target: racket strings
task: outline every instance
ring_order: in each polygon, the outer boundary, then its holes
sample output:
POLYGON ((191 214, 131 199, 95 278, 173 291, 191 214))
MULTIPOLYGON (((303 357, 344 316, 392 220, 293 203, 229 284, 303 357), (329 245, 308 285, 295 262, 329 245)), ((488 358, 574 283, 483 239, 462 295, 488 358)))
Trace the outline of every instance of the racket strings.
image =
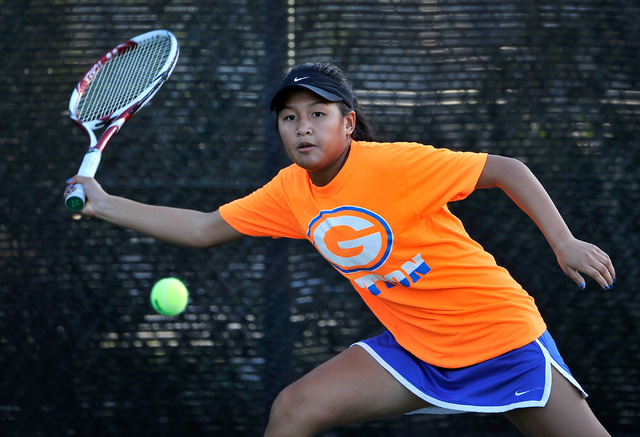
POLYGON ((140 94, 156 81, 161 75, 167 59, 171 53, 172 43, 170 38, 163 36, 156 36, 126 48, 109 59, 97 73, 78 101, 77 112, 77 117, 81 122, 108 118, 117 111, 138 100, 140 94))

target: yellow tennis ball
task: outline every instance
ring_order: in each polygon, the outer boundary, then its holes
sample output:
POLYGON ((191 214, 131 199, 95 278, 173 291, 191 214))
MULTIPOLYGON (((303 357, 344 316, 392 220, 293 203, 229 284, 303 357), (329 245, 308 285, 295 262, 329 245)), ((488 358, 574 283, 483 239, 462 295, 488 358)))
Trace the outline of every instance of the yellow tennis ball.
POLYGON ((174 316, 179 314, 186 308, 189 294, 185 285, 179 279, 172 277, 159 280, 152 288, 150 297, 151 303, 156 312, 163 315, 174 316))

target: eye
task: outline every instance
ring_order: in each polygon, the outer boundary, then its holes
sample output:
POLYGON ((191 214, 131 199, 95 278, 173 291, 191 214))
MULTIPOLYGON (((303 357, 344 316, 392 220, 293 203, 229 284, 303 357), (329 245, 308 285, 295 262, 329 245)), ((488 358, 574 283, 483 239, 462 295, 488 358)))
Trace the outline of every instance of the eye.
POLYGON ((312 113, 312 116, 318 118, 323 117, 325 114, 323 112, 319 111, 316 111, 312 113))
POLYGON ((288 114, 290 115, 284 115, 282 118, 283 121, 290 121, 295 120, 295 116, 292 114, 288 114))

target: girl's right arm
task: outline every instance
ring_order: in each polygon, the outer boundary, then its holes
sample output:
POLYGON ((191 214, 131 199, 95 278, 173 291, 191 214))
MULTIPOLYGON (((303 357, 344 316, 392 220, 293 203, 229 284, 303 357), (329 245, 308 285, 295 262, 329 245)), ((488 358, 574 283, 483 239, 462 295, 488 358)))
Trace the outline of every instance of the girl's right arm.
POLYGON ((73 186, 79 183, 83 184, 87 199, 85 206, 81 211, 82 215, 97 217, 122 227, 128 228, 147 235, 159 240, 182 246, 197 248, 208 248, 236 240, 244 236, 225 222, 218 211, 210 212, 205 212, 144 204, 120 197, 110 195, 104 191, 94 178, 75 176, 68 181, 69 186, 64 195, 74 191, 73 186))

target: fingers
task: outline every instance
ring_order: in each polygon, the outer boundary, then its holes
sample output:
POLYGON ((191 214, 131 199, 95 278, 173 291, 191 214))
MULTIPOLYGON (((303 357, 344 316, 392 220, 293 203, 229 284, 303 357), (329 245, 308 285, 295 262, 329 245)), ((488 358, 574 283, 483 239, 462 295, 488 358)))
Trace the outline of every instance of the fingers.
POLYGON ((65 198, 67 197, 76 190, 76 185, 82 183, 81 179, 86 179, 82 177, 77 175, 66 181, 67 185, 67 186, 63 194, 64 199, 65 198))
POLYGON ((66 180, 67 188, 66 187, 65 192, 64 196, 66 197, 69 194, 75 190, 75 185, 82 182, 78 181, 83 177, 76 175, 66 180))
POLYGON ((598 248, 598 250, 603 258, 603 264, 606 268, 608 275, 609 280, 607 284, 611 287, 616 281, 616 275, 612 260, 610 258, 606 253, 598 248))
POLYGON ((77 183, 83 184, 89 180, 92 179, 84 176, 76 175, 66 181, 67 185, 72 185, 79 184, 77 183))
POLYGON ((612 261, 606 252, 594 245, 574 238, 568 241, 559 248, 557 252, 559 262, 563 270, 581 289, 585 289, 586 283, 581 273, 590 277, 596 281, 603 289, 608 290, 614 285, 616 276, 612 261))
POLYGON ((612 287, 615 281, 615 271, 610 257, 603 251, 594 245, 594 253, 592 261, 589 267, 592 270, 584 272, 597 281, 601 286, 603 288, 608 290, 612 287))
POLYGON ((89 205, 90 199, 95 195, 96 191, 92 184, 96 185, 93 178, 85 177, 76 175, 66 181, 67 186, 62 194, 66 204, 68 197, 79 188, 77 187, 84 188, 84 196, 82 196, 85 201, 81 210, 77 211, 84 215, 93 215, 93 208, 89 205))
POLYGON ((614 279, 610 275, 607 270, 601 267, 597 268, 591 266, 591 267, 584 269, 583 272, 595 280, 603 289, 608 290, 613 286, 614 279))
POLYGON ((580 288, 584 290, 585 288, 585 281, 584 279, 577 270, 572 269, 568 268, 570 269, 565 270, 565 272, 580 288))
POLYGON ((78 183, 76 175, 66 181, 67 186, 63 194, 63 198, 65 198, 69 196, 76 188, 76 184, 78 183))
POLYGON ((595 280, 603 289, 608 290, 612 287, 616 280, 615 270, 612 262, 610 258, 604 251, 593 245, 589 245, 589 249, 583 258, 583 261, 579 265, 573 266, 574 274, 569 275, 574 281, 579 280, 578 284, 583 290, 585 287, 585 283, 578 271, 582 272, 595 280))

